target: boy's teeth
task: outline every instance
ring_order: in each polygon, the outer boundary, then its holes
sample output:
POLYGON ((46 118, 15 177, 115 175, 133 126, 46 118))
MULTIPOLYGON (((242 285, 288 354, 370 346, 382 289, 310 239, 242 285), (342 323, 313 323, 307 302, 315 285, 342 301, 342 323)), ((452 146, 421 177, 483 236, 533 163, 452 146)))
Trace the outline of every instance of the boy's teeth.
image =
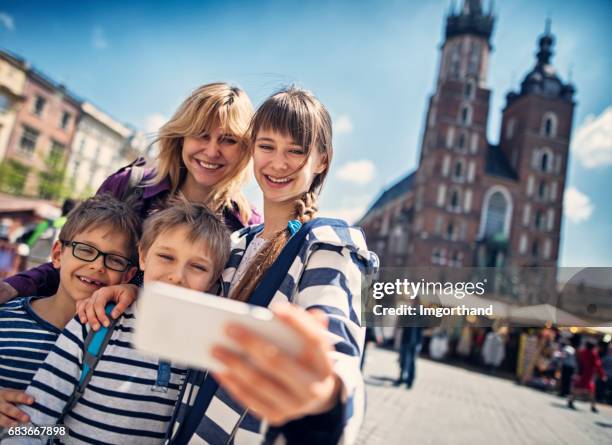
POLYGON ((102 286, 103 284, 97 281, 93 280, 83 277, 79 277, 80 280, 90 284, 98 285, 102 286))
POLYGON ((208 163, 198 160, 197 161, 199 164, 201 166, 208 169, 217 169, 221 167, 221 165, 219 164, 214 164, 208 163))
POLYGON ((267 176, 270 181, 276 183, 284 183, 289 181, 289 178, 281 178, 279 179, 271 177, 272 176, 267 176))

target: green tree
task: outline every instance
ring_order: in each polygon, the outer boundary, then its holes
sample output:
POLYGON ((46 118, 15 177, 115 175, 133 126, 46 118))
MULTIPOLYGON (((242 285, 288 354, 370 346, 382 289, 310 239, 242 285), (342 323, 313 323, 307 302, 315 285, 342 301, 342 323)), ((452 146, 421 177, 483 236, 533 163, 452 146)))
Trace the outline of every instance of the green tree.
POLYGON ((8 159, 1 163, 0 164, 0 191, 11 194, 19 195, 23 194, 23 191, 30 168, 12 159, 8 159))
POLYGON ((38 172, 38 192, 40 197, 44 199, 55 200, 60 200, 70 196, 70 186, 65 182, 66 170, 63 160, 63 156, 52 150, 46 160, 46 164, 48 167, 47 171, 42 171, 38 172))

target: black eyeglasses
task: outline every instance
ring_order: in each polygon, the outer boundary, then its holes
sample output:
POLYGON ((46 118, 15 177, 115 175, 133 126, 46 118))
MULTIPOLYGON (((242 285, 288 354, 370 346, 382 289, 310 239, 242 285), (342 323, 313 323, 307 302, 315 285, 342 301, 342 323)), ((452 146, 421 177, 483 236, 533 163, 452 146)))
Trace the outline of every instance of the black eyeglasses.
POLYGON ((120 272, 124 272, 134 263, 129 259, 119 255, 103 252, 95 247, 85 243, 73 241, 59 240, 63 245, 72 247, 72 255, 76 258, 88 262, 94 262, 99 256, 103 256, 103 262, 105 267, 114 271, 120 272))

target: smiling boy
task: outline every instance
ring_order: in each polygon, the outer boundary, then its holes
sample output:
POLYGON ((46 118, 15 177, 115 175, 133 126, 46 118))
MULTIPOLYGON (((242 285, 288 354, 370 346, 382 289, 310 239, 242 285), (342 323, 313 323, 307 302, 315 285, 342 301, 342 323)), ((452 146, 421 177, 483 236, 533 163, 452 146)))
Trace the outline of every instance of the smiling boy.
MULTIPOLYGON (((36 400, 31 406, 20 406, 30 417, 33 425, 52 425, 58 422, 67 426, 67 435, 62 438, 63 443, 149 444, 162 444, 187 370, 152 356, 144 355, 131 347, 134 323, 138 313, 134 304, 117 320, 107 344, 80 398, 73 404, 68 403, 84 368, 84 345, 89 329, 75 318, 66 327, 25 392, 36 400)), ((214 290, 230 252, 230 238, 225 224, 204 206, 179 200, 150 216, 145 222, 139 248, 140 267, 144 272, 144 282, 159 281, 200 291, 214 290)), ((41 443, 40 439, 6 439, 6 444, 23 443, 41 443)))
POLYGON ((16 418, 11 416, 11 403, 22 401, 20 394, 30 383, 37 370, 43 362, 65 325, 76 315, 76 302, 90 297, 94 291, 104 286, 129 282, 137 270, 136 249, 140 231, 140 221, 130 206, 117 200, 108 194, 86 200, 71 212, 59 235, 59 240, 54 243, 51 254, 53 267, 60 270, 60 282, 58 290, 53 296, 45 298, 28 297, 15 299, 0 306, 0 420, 4 424, 27 420, 21 416, 16 418))

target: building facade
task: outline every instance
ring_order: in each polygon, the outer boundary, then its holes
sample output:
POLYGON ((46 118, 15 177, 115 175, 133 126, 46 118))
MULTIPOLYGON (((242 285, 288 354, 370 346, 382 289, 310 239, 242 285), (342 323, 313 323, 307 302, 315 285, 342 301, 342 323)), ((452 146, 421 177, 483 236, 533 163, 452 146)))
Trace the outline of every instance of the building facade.
POLYGON ((44 184, 51 182, 55 170, 61 170, 65 165, 76 128, 80 112, 80 101, 62 85, 54 82, 35 69, 27 69, 23 94, 24 98, 23 104, 17 113, 7 145, 4 162, 11 161, 22 169, 23 181, 21 191, 24 195, 50 198, 44 184))
POLYGON ((125 150, 132 132, 129 128, 115 120, 89 102, 84 102, 81 106, 81 117, 78 124, 67 165, 66 178, 72 192, 76 196, 87 196, 93 194, 107 176, 114 172, 120 165, 129 163, 132 159, 124 159, 125 150))
POLYGON ((5 52, 0 51, 0 162, 4 159, 9 137, 14 126, 17 114, 24 100, 24 90, 26 79, 26 67, 25 62, 17 57, 5 52))
POLYGON ((451 10, 446 19, 445 37, 440 52, 440 60, 435 89, 429 100, 417 169, 383 192, 359 222, 366 232, 369 241, 380 256, 383 266, 509 267, 538 266, 557 266, 565 184, 574 105, 574 87, 560 79, 551 63, 554 41, 549 22, 537 42, 538 50, 533 68, 527 73, 518 90, 508 93, 502 115, 501 139, 498 145, 491 144, 486 137, 491 92, 487 84, 491 39, 495 19, 490 11, 485 13, 479 0, 465 0, 459 11, 451 10))

